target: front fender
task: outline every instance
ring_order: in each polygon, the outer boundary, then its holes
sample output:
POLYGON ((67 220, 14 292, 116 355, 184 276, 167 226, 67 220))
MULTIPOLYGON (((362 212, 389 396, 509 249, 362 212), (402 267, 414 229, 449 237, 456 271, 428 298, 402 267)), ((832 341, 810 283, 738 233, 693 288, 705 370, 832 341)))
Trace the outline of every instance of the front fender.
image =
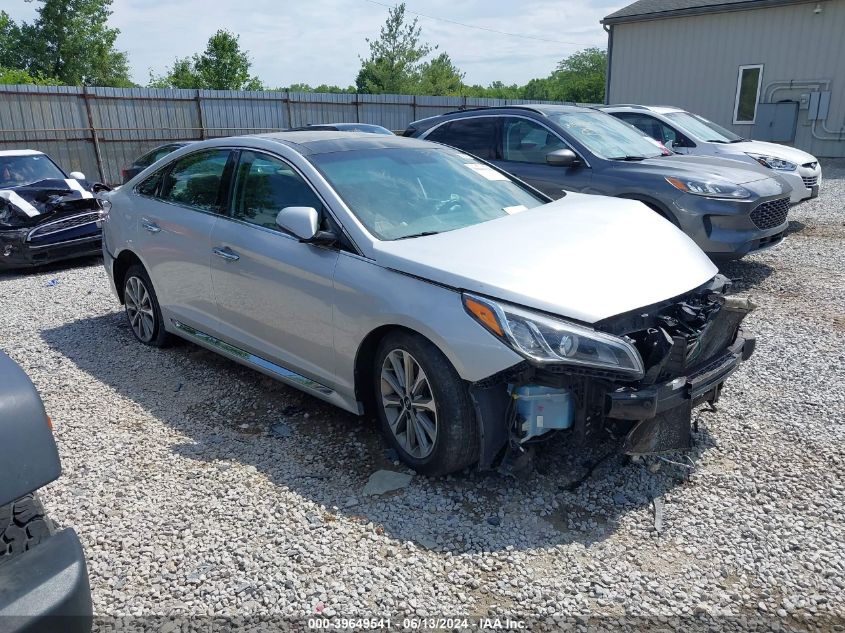
POLYGON ((59 477, 61 468, 57 449, 42 401, 33 383, 22 369, 4 353, 0 351, 0 464, 2 468, 0 475, 0 507, 38 489, 59 477))

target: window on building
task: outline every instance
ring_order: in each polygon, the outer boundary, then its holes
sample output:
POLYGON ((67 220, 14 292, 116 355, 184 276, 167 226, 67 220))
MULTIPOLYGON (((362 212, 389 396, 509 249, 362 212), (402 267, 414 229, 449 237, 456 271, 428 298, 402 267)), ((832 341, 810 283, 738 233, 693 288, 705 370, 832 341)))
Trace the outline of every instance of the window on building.
POLYGON ((755 122, 757 104, 759 100, 759 95, 763 69, 763 65, 745 65, 739 67, 733 124, 751 124, 755 122))

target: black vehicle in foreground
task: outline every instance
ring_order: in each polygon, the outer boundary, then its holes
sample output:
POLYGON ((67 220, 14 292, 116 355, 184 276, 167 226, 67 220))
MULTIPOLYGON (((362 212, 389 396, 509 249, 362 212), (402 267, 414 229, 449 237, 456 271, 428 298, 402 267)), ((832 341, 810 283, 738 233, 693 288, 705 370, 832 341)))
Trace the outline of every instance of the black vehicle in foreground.
POLYGON ((101 202, 94 194, 108 188, 103 185, 88 182, 80 172, 66 174, 49 156, 34 150, 0 151, 0 270, 35 266, 73 258, 96 255, 101 253, 101 202))
POLYGON ((180 148, 189 144, 193 141, 178 141, 162 145, 156 147, 141 156, 128 166, 124 167, 121 171, 122 182, 125 183, 142 171, 165 156, 180 148))
POLYGON ((63 632, 78 633, 91 631, 92 604, 86 563, 79 539, 73 529, 56 530, 54 523, 47 517, 36 491, 60 476, 61 466, 49 419, 37 390, 22 369, 4 353, 0 351, 0 631, 7 633, 63 632))

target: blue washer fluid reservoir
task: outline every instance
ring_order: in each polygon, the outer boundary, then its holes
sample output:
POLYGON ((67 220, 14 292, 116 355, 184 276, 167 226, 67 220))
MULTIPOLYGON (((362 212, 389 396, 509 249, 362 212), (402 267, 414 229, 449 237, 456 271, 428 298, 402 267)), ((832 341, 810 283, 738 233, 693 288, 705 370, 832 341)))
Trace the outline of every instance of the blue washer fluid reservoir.
POLYGON ((516 402, 516 410, 519 423, 523 432, 522 442, 552 430, 570 428, 573 423, 575 404, 570 390, 528 384, 512 388, 512 396, 516 402))

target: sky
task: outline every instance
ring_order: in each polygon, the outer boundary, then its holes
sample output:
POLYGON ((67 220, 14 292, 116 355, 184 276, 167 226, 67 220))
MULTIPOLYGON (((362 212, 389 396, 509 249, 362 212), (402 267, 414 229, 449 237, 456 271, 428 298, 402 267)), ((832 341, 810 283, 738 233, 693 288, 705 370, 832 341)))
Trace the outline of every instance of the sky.
MULTIPOLYGON (((120 28, 116 48, 128 52, 132 79, 143 86, 149 81, 150 70, 161 75, 176 57, 184 57, 203 50, 209 37, 222 27, 240 35, 241 48, 248 51, 253 64, 252 70, 268 87, 281 87, 294 83, 351 85, 360 67, 359 56, 366 56, 369 50, 365 38, 376 38, 394 0, 250 0, 244 3, 207 0, 114 0, 110 26, 120 28)), ((406 0, 406 10, 437 18, 419 17, 423 40, 450 54, 454 63, 465 73, 465 83, 486 85, 495 80, 524 85, 530 78, 547 76, 561 59, 576 51, 591 46, 606 47, 606 35, 598 20, 631 2, 604 0, 406 0), (445 20, 519 35, 515 37, 458 25, 445 20)), ((39 3, 22 0, 3 0, 3 9, 16 21, 33 21, 39 3)))

